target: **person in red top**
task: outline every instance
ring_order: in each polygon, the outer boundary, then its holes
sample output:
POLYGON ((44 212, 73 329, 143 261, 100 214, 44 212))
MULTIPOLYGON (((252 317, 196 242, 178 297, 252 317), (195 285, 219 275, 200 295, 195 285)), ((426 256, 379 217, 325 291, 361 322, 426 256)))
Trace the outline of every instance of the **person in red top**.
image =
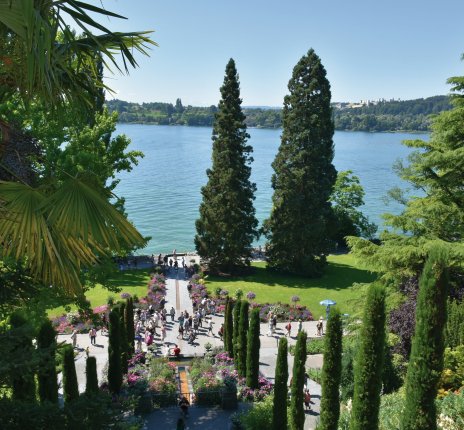
POLYGON ((311 408, 310 404, 311 402, 311 396, 308 389, 306 389, 304 393, 304 402, 306 410, 310 410, 311 408))
POLYGON ((176 346, 175 344, 175 347, 173 349, 173 353, 174 357, 179 357, 180 355, 181 350, 180 349, 177 344, 176 346))

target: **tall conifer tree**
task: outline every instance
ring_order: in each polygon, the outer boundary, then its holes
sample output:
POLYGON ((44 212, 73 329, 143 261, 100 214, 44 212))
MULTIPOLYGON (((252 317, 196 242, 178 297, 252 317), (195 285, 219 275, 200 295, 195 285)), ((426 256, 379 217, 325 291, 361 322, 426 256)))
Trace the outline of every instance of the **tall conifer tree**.
POLYGON ((203 200, 200 206, 200 217, 196 222, 195 246, 200 256, 208 261, 211 269, 232 270, 236 267, 249 263, 253 240, 257 235, 257 221, 253 204, 256 185, 250 182, 252 147, 246 143, 249 136, 246 131, 245 116, 242 111, 238 76, 234 60, 230 59, 226 67, 226 73, 221 91, 221 98, 215 118, 212 137, 213 142, 212 161, 212 168, 207 170, 208 182, 202 189, 203 200))
POLYGON ((383 364, 385 349, 385 289, 380 284, 372 284, 369 289, 366 301, 360 336, 360 343, 358 349, 354 372, 354 388, 353 403, 350 430, 377 430, 380 401, 380 393, 382 385, 383 364))
POLYGON ((118 307, 114 307, 109 314, 109 326, 108 365, 108 382, 110 391, 115 394, 119 394, 123 379, 122 372, 121 353, 120 318, 119 309, 118 307))
POLYGON ((273 424, 272 429, 275 430, 287 429, 287 405, 288 391, 287 387, 288 377, 288 363, 287 359, 288 351, 288 340, 283 336, 279 341, 278 354, 276 363, 274 391, 273 408, 273 424))
POLYGON ((133 298, 131 297, 126 300, 125 317, 125 321, 127 337, 128 345, 128 355, 129 357, 133 355, 135 350, 134 344, 135 334, 134 319, 134 315, 133 298))
POLYGON ((435 400, 437 391, 437 384, 443 369, 444 335, 444 328, 446 321, 446 303, 448 291, 448 281, 446 264, 450 260, 444 248, 435 246, 431 251, 424 267, 419 283, 419 289, 416 310, 416 325, 406 379, 406 401, 401 430, 433 430, 437 429, 435 400))
POLYGON ((269 219, 265 221, 265 231, 268 241, 266 253, 269 267, 310 276, 320 276, 326 264, 326 256, 331 248, 330 229, 333 217, 330 199, 337 174, 332 162, 334 155, 333 137, 334 127, 332 117, 330 84, 326 77, 326 72, 319 58, 312 49, 294 67, 292 77, 288 83, 289 95, 285 96, 283 111, 283 129, 279 151, 272 165, 275 172, 272 178, 273 196, 273 208, 269 219))
POLYGON ((225 349, 228 353, 229 357, 234 357, 233 336, 234 325, 233 321, 232 306, 231 301, 228 299, 226 303, 225 315, 224 346, 225 349))
POLYGON ((64 347, 63 352, 63 391, 65 404, 67 404, 79 398, 79 391, 76 371, 74 358, 74 351, 71 345, 69 344, 64 347))
POLYGON ((324 356, 322 372, 322 381, 321 410, 320 423, 318 429, 323 430, 337 430, 340 411, 340 397, 339 392, 340 388, 342 361, 342 326, 341 315, 337 308, 332 308, 330 312, 330 317, 327 322, 326 333, 324 344, 324 356))

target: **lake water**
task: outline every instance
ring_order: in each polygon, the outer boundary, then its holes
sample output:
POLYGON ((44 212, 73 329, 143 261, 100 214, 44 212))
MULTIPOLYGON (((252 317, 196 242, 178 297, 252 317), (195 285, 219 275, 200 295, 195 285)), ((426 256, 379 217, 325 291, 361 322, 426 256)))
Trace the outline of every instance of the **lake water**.
MULTIPOLYGON (((132 141, 130 148, 143 151, 145 156, 131 172, 119 174, 121 181, 115 192, 126 198, 125 207, 130 219, 143 235, 153 237, 147 247, 139 252, 147 254, 172 251, 175 247, 178 252, 194 249, 195 222, 201 200, 200 188, 206 183, 206 169, 211 165, 211 128, 128 124, 118 124, 116 132, 126 134, 132 141)), ((335 147, 334 163, 337 170, 351 170, 358 176, 365 191, 365 206, 361 209, 371 220, 381 226, 383 212, 398 213, 401 208, 393 203, 386 204, 384 200, 388 190, 395 186, 405 185, 393 172, 392 165, 399 158, 406 158, 411 150, 400 143, 403 139, 427 139, 428 135, 391 133, 337 132, 334 137, 335 147)), ((257 218, 261 222, 270 214, 272 191, 270 181, 273 171, 271 165, 279 147, 281 130, 249 129, 250 143, 253 147, 252 181, 257 184, 255 205, 257 218)), ((265 243, 263 238, 259 243, 265 243)))

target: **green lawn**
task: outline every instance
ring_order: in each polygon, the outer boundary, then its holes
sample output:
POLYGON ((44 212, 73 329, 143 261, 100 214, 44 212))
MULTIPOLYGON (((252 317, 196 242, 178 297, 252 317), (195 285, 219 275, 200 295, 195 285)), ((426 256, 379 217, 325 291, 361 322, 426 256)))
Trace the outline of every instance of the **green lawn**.
POLYGON ((362 300, 365 290, 365 285, 353 285, 353 283, 368 283, 374 281, 375 275, 365 270, 361 269, 355 264, 354 259, 350 254, 332 255, 328 258, 329 264, 325 274, 319 279, 310 279, 302 277, 275 273, 265 270, 265 263, 253 263, 255 270, 254 274, 244 277, 224 278, 210 275, 207 280, 208 291, 213 292, 218 286, 228 291, 231 296, 238 288, 242 289, 245 295, 250 291, 255 293, 257 302, 274 302, 291 303, 291 297, 295 295, 300 297, 300 304, 306 305, 313 314, 315 319, 322 315, 325 317, 325 308, 318 303, 322 300, 329 299, 336 301, 342 313, 357 314, 362 308, 362 300))
MULTIPOLYGON (((113 296, 116 300, 120 298, 120 294, 127 292, 132 295, 136 295, 140 298, 147 294, 147 286, 149 279, 149 273, 147 269, 140 269, 120 272, 116 270, 113 277, 109 281, 110 285, 116 287, 121 288, 121 291, 117 293, 111 292, 99 285, 89 290, 86 294, 87 299, 90 301, 92 307, 94 307, 105 304, 109 296, 113 296)), ((49 316, 52 317, 60 315, 66 312, 64 307, 58 307, 49 311, 49 316)), ((71 310, 75 310, 75 306, 71 306, 71 310)))

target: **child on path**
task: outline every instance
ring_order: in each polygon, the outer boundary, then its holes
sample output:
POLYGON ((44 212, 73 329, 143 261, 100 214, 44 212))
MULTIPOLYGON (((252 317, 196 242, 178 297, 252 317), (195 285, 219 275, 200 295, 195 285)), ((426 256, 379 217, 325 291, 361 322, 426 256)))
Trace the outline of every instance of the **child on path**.
POLYGON ((310 407, 311 400, 311 396, 308 389, 306 389, 304 395, 304 402, 306 410, 311 410, 311 405, 310 407))
POLYGON ((210 333, 213 337, 214 335, 212 330, 213 328, 213 322, 214 321, 210 320, 208 326, 208 337, 210 333))
POLYGON ((161 333, 162 341, 164 341, 166 337, 166 324, 163 324, 161 329, 161 333))
POLYGON ((286 336, 291 337, 291 330, 292 326, 290 321, 286 326, 285 329, 286 327, 286 336))

